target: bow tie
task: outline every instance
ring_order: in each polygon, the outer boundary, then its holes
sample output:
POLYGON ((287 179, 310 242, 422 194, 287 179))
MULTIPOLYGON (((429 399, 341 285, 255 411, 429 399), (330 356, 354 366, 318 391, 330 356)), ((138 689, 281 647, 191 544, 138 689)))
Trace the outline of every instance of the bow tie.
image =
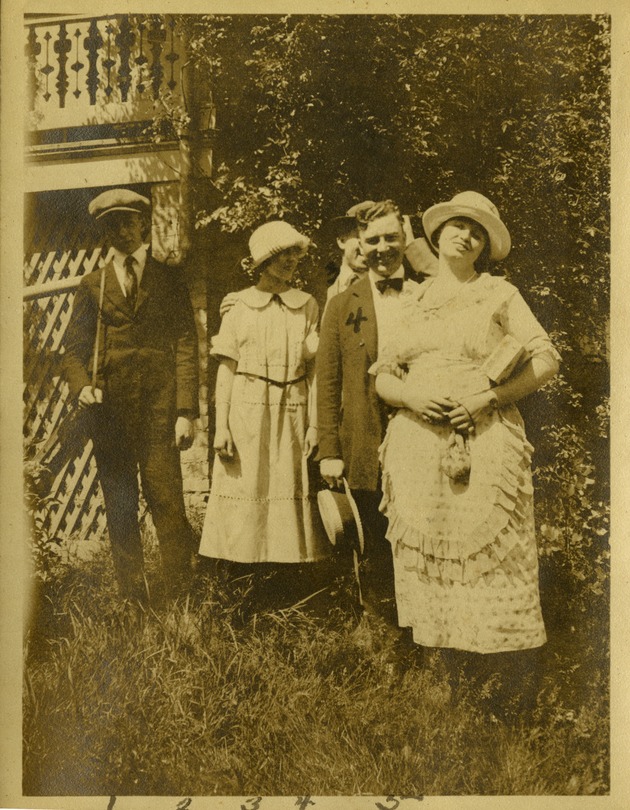
POLYGON ((403 282, 404 280, 401 276, 396 278, 389 278, 381 279, 375 282, 375 284, 380 293, 384 293, 387 288, 392 289, 400 292, 403 287, 403 282))

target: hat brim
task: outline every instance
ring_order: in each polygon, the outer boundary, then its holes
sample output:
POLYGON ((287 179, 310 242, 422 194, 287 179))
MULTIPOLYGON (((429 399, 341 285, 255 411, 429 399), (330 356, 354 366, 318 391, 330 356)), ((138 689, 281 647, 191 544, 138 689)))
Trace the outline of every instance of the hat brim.
POLYGON ((325 238, 329 238, 336 239, 341 237, 350 233, 358 228, 357 222, 355 217, 347 216, 343 215, 332 219, 325 222, 320 229, 325 238))
POLYGON ((119 211, 124 211, 136 213, 140 214, 147 213, 148 209, 148 206, 139 206, 135 207, 122 205, 113 206, 102 211, 94 215, 95 220, 99 220, 104 217, 111 213, 119 211))
POLYGON ((317 493, 317 499, 321 520, 328 538, 332 545, 336 546, 339 542, 343 541, 357 546, 357 550, 362 553, 364 548, 364 536, 363 529, 357 506, 352 496, 346 481, 344 479, 344 492, 327 489, 317 493))
POLYGON ((460 217, 465 217, 473 220, 485 228, 489 236, 490 242, 490 258, 497 261, 507 256, 511 247, 511 238, 508 229, 501 220, 490 212, 473 206, 459 205, 449 202, 437 204, 426 210, 423 215, 422 220, 424 230, 430 245, 435 247, 432 238, 434 233, 439 226, 450 219, 460 217))
POLYGON ((318 492, 317 497, 318 507, 323 527, 331 545, 336 546, 338 542, 345 536, 344 528, 343 503, 340 499, 346 497, 339 493, 326 489, 318 492))
POLYGON ((305 255, 311 243, 311 240, 304 236, 304 240, 286 245, 276 250, 267 252, 256 261, 252 259, 250 265, 251 269, 257 268, 269 259, 280 254, 286 250, 295 247, 299 247, 301 250, 301 258, 305 255))
POLYGON ((362 554, 364 550, 364 536, 362 524, 357 505, 353 497, 347 480, 344 477, 344 489, 350 505, 354 518, 356 526, 359 546, 359 550, 362 554))

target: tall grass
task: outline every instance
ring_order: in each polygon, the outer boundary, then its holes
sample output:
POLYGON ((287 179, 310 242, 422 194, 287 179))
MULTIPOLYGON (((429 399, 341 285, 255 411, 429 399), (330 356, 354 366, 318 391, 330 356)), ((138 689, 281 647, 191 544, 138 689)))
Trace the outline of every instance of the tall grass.
MULTIPOLYGON (((200 575, 193 594, 185 600, 144 610, 118 604, 107 554, 89 562, 62 567, 46 582, 27 638, 24 675, 24 794, 29 795, 299 795, 403 794, 408 795, 501 794, 602 794, 608 790, 608 696, 606 652, 594 642, 593 626, 571 630, 559 620, 538 660, 534 704, 527 706, 525 681, 506 678, 506 670, 482 671, 466 658, 411 649, 394 668, 388 648, 364 643, 347 600, 348 582, 342 578, 309 599, 308 571, 303 574, 307 593, 287 592, 274 576, 226 578, 215 573, 200 575)), ((149 576, 154 576, 155 550, 150 549, 149 576)))

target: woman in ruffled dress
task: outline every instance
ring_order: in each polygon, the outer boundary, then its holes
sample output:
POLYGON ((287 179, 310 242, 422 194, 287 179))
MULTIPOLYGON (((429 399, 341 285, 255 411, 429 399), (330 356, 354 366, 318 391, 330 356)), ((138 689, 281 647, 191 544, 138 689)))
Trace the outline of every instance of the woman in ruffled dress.
POLYGON ((410 628, 417 645, 485 653, 498 653, 539 648, 546 640, 539 596, 537 551, 534 528, 530 446, 515 402, 539 388, 557 372, 559 357, 546 334, 515 287, 502 278, 481 272, 488 262, 506 258, 511 246, 510 234, 491 201, 477 192, 464 192, 427 210, 423 217, 424 231, 439 255, 439 271, 404 301, 405 316, 394 345, 385 348, 372 369, 380 397, 396 408, 381 449, 384 498, 381 507, 389 521, 388 538, 393 546, 398 624, 410 628))
POLYGON ((270 221, 254 231, 250 239, 251 266, 259 272, 258 283, 236 294, 234 303, 224 317, 218 335, 213 338, 210 354, 219 360, 216 388, 216 426, 214 444, 215 457, 211 487, 200 547, 200 555, 242 563, 301 563, 318 561, 328 556, 330 546, 319 521, 314 495, 309 490, 307 462, 317 443, 317 431, 309 401, 309 390, 314 370, 314 358, 318 342, 318 306, 313 296, 290 286, 297 264, 309 245, 309 239, 283 221, 270 221))

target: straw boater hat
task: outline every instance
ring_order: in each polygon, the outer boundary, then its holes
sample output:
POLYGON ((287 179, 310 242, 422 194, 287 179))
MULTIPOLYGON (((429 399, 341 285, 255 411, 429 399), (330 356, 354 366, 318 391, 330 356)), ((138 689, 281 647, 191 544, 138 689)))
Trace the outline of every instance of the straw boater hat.
POLYGON ((480 224, 487 231, 490 242, 490 259, 499 260, 504 258, 508 255, 511 245, 510 235, 505 225, 500 218, 498 210, 490 200, 480 193, 472 191, 466 191, 456 195, 448 202, 436 204, 425 211, 422 218, 423 226, 429 242, 435 247, 433 236, 438 227, 451 218, 460 217, 466 217, 480 224))
POLYGON ((289 248, 299 246, 304 254, 310 243, 309 239, 286 222, 281 220, 267 222, 257 228, 252 234, 249 240, 249 248, 252 262, 251 267, 257 267, 271 257, 289 248))
POLYGON ((319 510, 323 525, 331 544, 335 546, 339 543, 348 544, 356 550, 362 553, 364 548, 364 536, 363 529, 357 506, 346 480, 344 478, 344 492, 328 489, 319 491, 317 497, 319 510))
POLYGON ((143 196, 128 189, 120 188, 114 188, 101 193, 91 201, 88 207, 89 214, 97 220, 110 213, 116 211, 126 211, 138 213, 147 213, 150 209, 150 200, 143 196))

